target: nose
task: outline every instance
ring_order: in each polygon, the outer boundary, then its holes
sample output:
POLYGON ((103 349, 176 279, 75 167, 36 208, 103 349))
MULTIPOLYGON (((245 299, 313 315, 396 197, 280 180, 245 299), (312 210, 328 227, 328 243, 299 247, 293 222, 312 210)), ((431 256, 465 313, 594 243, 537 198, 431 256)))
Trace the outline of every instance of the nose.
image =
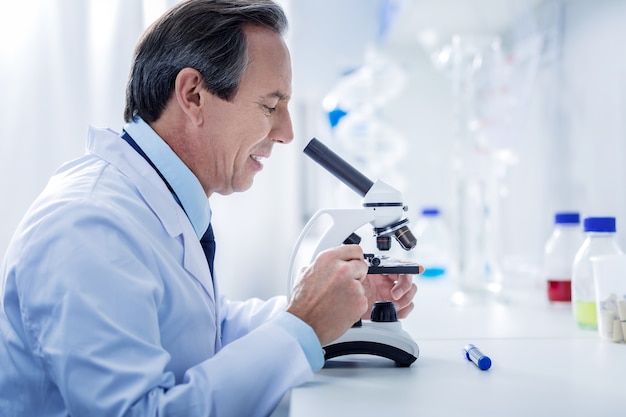
POLYGON ((292 123, 289 111, 288 109, 283 110, 285 111, 280 112, 280 116, 275 120, 275 123, 270 134, 270 137, 273 141, 278 142, 283 144, 287 144, 293 141, 294 135, 292 123))

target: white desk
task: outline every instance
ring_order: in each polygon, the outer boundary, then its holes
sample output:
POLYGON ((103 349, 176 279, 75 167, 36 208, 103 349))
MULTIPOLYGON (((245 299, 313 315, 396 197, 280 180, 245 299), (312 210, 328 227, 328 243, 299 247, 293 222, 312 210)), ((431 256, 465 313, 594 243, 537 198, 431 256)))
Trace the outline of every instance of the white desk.
POLYGON ((415 310, 402 326, 414 337, 420 348, 419 359, 408 368, 398 368, 389 360, 368 355, 343 357, 330 360, 311 382, 292 390, 288 407, 290 417, 349 416, 508 416, 626 416, 626 345, 602 342, 595 332, 578 330, 575 325, 569 308, 552 306, 545 301, 543 292, 528 289, 520 290, 505 304, 496 303, 459 307, 450 302, 452 284, 419 279, 415 310), (491 370, 482 371, 463 357, 462 348, 472 342, 493 360, 491 370))

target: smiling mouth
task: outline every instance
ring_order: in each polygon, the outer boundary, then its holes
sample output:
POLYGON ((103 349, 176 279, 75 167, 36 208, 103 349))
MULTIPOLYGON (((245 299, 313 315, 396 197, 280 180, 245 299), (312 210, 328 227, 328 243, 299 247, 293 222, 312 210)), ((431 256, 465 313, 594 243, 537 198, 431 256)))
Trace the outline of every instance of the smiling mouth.
POLYGON ((250 155, 250 157, 254 162, 256 164, 257 170, 259 170, 263 169, 265 159, 267 158, 266 156, 256 155, 250 155))

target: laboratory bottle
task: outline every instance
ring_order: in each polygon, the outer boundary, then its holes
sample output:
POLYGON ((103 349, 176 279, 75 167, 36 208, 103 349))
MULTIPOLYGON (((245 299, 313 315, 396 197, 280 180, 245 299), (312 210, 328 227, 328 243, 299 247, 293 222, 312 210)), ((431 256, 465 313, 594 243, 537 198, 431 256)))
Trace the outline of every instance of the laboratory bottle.
POLYGON ((575 320, 580 328, 593 330, 597 329, 597 321, 595 287, 591 258, 604 255, 618 255, 623 253, 617 242, 615 217, 589 217, 584 219, 583 226, 585 238, 574 259, 572 274, 572 305, 575 320))
POLYGON ((580 216, 578 212, 557 212, 554 217, 554 228, 544 247, 544 274, 547 284, 547 297, 550 302, 571 302, 571 291, 572 269, 573 262, 577 252, 583 243, 584 236, 580 226, 580 216))
POLYGON ((440 211, 438 207, 426 207, 421 209, 421 214, 417 220, 414 229, 414 233, 418 242, 415 250, 415 261, 424 266, 425 270, 421 277, 426 278, 438 278, 446 276, 449 272, 451 264, 451 243, 449 231, 440 211))

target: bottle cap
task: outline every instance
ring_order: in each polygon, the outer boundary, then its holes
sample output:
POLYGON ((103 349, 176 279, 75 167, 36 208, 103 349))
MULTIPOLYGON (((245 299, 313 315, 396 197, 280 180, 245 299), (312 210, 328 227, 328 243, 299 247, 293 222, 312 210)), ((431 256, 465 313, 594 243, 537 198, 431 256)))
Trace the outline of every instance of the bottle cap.
POLYGON ((426 207, 422 209, 422 215, 425 216, 436 216, 440 214, 440 212, 438 208, 434 207, 426 207))
POLYGON ((579 224, 580 222, 580 216, 578 212, 557 212, 555 215, 554 219, 554 223, 557 224, 579 224))
POLYGON ((489 357, 485 356, 484 356, 480 358, 479 358, 476 364, 481 370, 488 370, 491 366, 491 360, 489 357))
POLYGON ((584 219, 584 232, 616 232, 616 222, 615 217, 589 217, 584 219))

